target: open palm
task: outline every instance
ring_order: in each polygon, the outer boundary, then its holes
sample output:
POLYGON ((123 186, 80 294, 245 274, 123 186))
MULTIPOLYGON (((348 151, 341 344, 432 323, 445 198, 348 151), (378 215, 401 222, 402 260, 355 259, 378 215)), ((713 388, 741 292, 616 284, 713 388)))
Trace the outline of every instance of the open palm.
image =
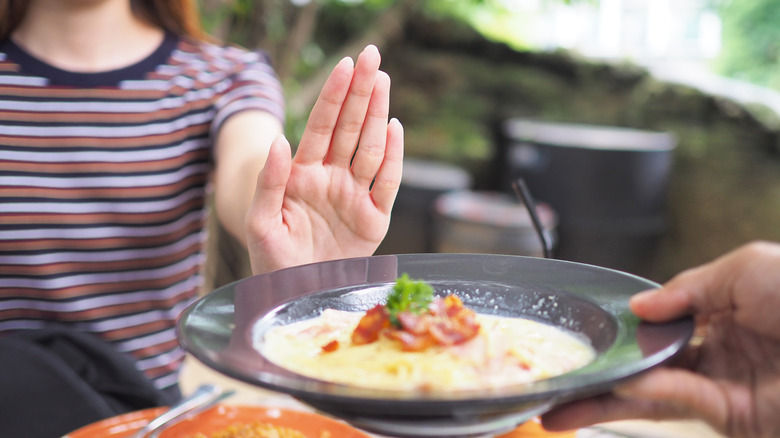
POLYGON ((371 255, 382 241, 388 228, 392 206, 400 184, 403 152, 403 129, 397 120, 388 121, 390 80, 386 73, 379 71, 380 56, 375 47, 369 46, 362 52, 354 66, 349 58, 342 60, 334 69, 315 104, 294 158, 290 158, 290 146, 284 138, 277 139, 272 146, 265 167, 259 176, 255 197, 247 213, 247 243, 254 274, 301 264, 332 259, 371 255))

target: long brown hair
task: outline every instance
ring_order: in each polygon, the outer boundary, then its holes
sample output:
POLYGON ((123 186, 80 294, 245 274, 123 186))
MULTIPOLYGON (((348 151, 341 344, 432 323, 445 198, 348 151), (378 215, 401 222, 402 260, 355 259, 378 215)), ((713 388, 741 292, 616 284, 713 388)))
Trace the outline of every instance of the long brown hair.
MULTIPOLYGON (((133 13, 138 17, 160 27, 165 30, 180 36, 189 37, 204 40, 210 39, 202 29, 200 23, 200 16, 197 6, 196 0, 130 0, 133 13)), ((0 0, 0 40, 7 38, 22 21, 27 10, 29 0, 0 0)))

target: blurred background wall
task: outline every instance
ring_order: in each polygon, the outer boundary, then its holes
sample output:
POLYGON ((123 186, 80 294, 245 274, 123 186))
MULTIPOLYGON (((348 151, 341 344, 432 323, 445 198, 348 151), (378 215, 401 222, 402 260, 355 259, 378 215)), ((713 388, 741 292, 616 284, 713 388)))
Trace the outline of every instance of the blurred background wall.
MULTIPOLYGON (((295 142, 326 75, 340 57, 355 56, 368 42, 378 45, 383 55, 383 67, 393 79, 391 115, 399 118, 406 127, 406 155, 410 159, 389 234, 379 253, 441 251, 442 230, 451 230, 453 215, 471 227, 458 226, 449 238, 470 234, 474 251, 513 252, 505 243, 529 231, 527 213, 519 212, 509 182, 523 176, 546 213, 546 224, 556 232, 556 256, 612 267, 660 281, 753 239, 780 240, 780 210, 778 62, 780 5, 768 0, 711 1, 699 0, 456 0, 368 0, 362 1, 202 0, 205 25, 218 38, 270 53, 285 86, 288 102, 288 136, 295 142), (441 196, 465 191, 482 197, 449 199, 447 214, 435 203, 441 196), (497 237, 496 245, 478 249, 497 237)), ((210 288, 249 274, 241 248, 214 227, 209 268, 210 288)), ((517 252, 538 251, 518 244, 517 252)))

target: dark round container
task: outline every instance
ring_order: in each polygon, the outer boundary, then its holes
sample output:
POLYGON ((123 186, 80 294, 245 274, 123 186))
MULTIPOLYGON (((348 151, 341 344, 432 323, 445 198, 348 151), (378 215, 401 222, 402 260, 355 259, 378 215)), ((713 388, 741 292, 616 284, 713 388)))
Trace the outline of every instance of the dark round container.
POLYGON ((514 178, 522 177, 537 200, 550 204, 559 217, 557 258, 599 265, 647 276, 652 270, 652 259, 656 243, 666 230, 666 200, 668 180, 676 144, 674 136, 669 133, 607 126, 555 123, 512 118, 502 125, 503 142, 502 185, 508 187, 514 178))
MULTIPOLYGON (((434 248, 437 253, 476 253, 520 255, 544 257, 544 250, 542 242, 535 229, 527 208, 511 197, 505 194, 493 192, 457 191, 439 196, 434 205, 434 248)), ((553 234, 557 223, 556 215, 550 207, 544 204, 539 204, 536 209, 543 226, 553 234)))

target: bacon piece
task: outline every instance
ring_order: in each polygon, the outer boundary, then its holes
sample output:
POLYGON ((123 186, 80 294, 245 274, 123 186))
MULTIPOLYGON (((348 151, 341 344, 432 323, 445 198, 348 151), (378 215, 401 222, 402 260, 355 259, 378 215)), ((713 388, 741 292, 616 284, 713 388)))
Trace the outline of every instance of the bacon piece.
POLYGON ((431 336, 436 340, 437 344, 445 346, 460 344, 472 338, 477 333, 450 320, 441 320, 432 325, 430 329, 431 336))
POLYGON ((391 324, 389 317, 384 305, 379 304, 367 311, 365 315, 361 319, 352 334, 351 339, 353 344, 359 345, 371 343, 377 340, 382 331, 390 328, 391 324))
POLYGON ((436 345, 449 346, 463 343, 475 337, 480 329, 475 312, 465 307, 459 297, 455 295, 450 295, 444 298, 436 298, 429 307, 428 312, 420 315, 409 312, 400 312, 397 316, 401 328, 393 328, 388 313, 384 305, 378 305, 368 311, 359 322, 352 334, 352 343, 358 345, 375 342, 383 332, 390 338, 400 342, 404 351, 421 351, 436 345))
POLYGON ((445 299, 440 297, 436 297, 431 303, 428 310, 430 314, 440 316, 446 315, 447 309, 447 305, 445 299))
POLYGON ((466 308, 465 308, 461 299, 457 295, 451 294, 443 298, 436 299, 439 301, 437 306, 432 309, 437 315, 441 316, 454 317, 464 310, 470 312, 472 311, 466 308))
POLYGON ((419 315, 408 312, 400 312, 397 316, 399 322, 400 322, 402 330, 415 334, 422 334, 428 332, 431 321, 430 315, 419 315))
POLYGON ((338 340, 332 340, 332 341, 326 344, 321 347, 324 353, 325 352, 332 352, 338 349, 339 348, 339 344, 338 340))
POLYGON ((428 333, 415 334, 404 330, 390 330, 385 332, 387 337, 399 341, 401 344, 402 351, 422 351, 436 344, 436 340, 428 333))
POLYGON ((469 340, 476 336, 479 332, 480 326, 476 319, 476 314, 472 310, 465 307, 459 297, 455 295, 449 295, 443 299, 437 299, 434 306, 431 307, 431 313, 437 317, 436 322, 431 325, 429 330, 431 334, 436 340, 439 345, 453 345, 460 344, 469 340))

